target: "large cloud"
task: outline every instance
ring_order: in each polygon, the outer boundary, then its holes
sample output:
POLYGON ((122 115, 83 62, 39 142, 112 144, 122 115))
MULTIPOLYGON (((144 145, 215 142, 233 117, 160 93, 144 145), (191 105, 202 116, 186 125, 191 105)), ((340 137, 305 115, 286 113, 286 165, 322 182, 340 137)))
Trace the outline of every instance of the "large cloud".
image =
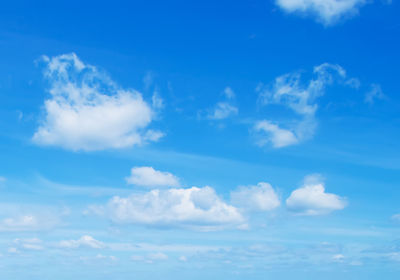
POLYGON ((291 110, 298 118, 290 121, 286 128, 277 122, 269 120, 260 120, 255 123, 254 128, 259 139, 257 143, 262 146, 271 143, 273 147, 278 148, 296 144, 311 138, 314 134, 317 124, 315 116, 318 106, 317 99, 325 94, 326 87, 336 82, 353 87, 359 80, 346 78, 346 72, 341 66, 327 63, 324 63, 318 66, 315 66, 313 71, 314 77, 303 84, 299 73, 291 73, 280 76, 276 78, 272 85, 259 85, 256 90, 259 92, 259 100, 262 106, 267 106, 273 104, 283 106, 291 110))
POLYGON ((122 89, 106 75, 93 66, 82 62, 74 53, 49 58, 45 56, 46 68, 44 73, 50 84, 50 97, 44 103, 44 119, 32 138, 37 144, 59 146, 66 149, 77 150, 99 150, 109 148, 121 148, 157 140, 161 137, 162 133, 147 129, 154 117, 154 113, 149 104, 143 100, 142 95, 134 90, 122 89))
POLYGON ((310 15, 315 17, 317 21, 322 23, 325 25, 331 25, 335 23, 343 18, 351 16, 358 13, 359 8, 368 2, 365 0, 276 0, 276 3, 280 8, 289 13, 297 13, 305 15, 310 15))
POLYGON ((188 227, 201 230, 216 229, 228 226, 239 226, 243 223, 244 219, 236 208, 224 202, 218 197, 213 188, 209 187, 198 188, 197 186, 186 189, 152 190, 145 193, 137 193, 125 198, 117 196, 113 197, 109 202, 105 210, 110 214, 112 220, 117 223, 128 223, 158 226, 177 226, 188 227))
POLYGON ((280 201, 275 191, 270 184, 261 182, 254 186, 241 186, 236 190, 231 192, 231 203, 236 206, 242 208, 246 210, 255 211, 268 211, 276 208, 280 206, 280 201))
POLYGON ((127 183, 147 187, 178 187, 180 184, 178 178, 172 174, 168 172, 164 172, 156 170, 151 167, 135 167, 131 169, 131 175, 126 178, 127 183))
POLYGON ((306 178, 304 186, 298 189, 294 190, 286 201, 288 209, 301 215, 318 215, 327 214, 333 211, 337 210, 341 210, 345 208, 347 204, 345 199, 335 194, 325 192, 325 188, 323 182, 319 179, 314 176, 306 178))

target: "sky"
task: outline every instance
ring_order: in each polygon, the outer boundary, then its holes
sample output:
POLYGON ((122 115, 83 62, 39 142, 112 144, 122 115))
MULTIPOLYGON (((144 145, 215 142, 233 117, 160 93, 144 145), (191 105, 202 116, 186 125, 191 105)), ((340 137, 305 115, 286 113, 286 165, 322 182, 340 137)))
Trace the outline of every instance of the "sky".
POLYGON ((299 279, 398 279, 400 275, 400 85, 398 81, 400 58, 400 6, 397 0, 358 0, 138 1, 13 1, 0 5, 0 278, 20 280, 115 279, 272 279, 276 280, 299 279))

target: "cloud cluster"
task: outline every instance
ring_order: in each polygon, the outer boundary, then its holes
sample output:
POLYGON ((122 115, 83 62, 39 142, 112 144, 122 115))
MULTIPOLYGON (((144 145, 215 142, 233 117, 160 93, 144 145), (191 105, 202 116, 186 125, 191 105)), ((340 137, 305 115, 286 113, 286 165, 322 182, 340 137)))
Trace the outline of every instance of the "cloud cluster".
POLYGON ((314 67, 313 73, 314 77, 304 84, 302 82, 300 73, 291 73, 280 76, 276 78, 272 85, 265 86, 263 85, 258 86, 256 90, 259 94, 259 100, 261 105, 266 106, 273 104, 283 106, 291 110, 299 118, 292 121, 288 127, 283 128, 276 122, 269 120, 261 120, 255 123, 254 129, 259 136, 258 144, 262 146, 271 143, 273 147, 278 148, 296 144, 312 137, 317 126, 315 115, 318 108, 317 99, 325 94, 326 87, 336 82, 353 87, 355 83, 356 79, 346 79, 346 72, 341 66, 327 63, 314 67))
POLYGON ((332 25, 344 18, 352 16, 359 12, 359 8, 368 2, 365 0, 276 0, 276 4, 287 13, 294 13, 311 16, 315 18, 319 22, 327 26, 332 25))
POLYGON ((71 53, 57 56, 50 58, 46 56, 42 57, 46 65, 44 74, 50 85, 50 97, 44 102, 44 118, 33 137, 33 141, 41 145, 59 146, 71 150, 98 150, 110 148, 121 148, 141 144, 147 141, 156 141, 164 134, 147 128, 155 117, 151 106, 145 101, 140 93, 134 90, 122 89, 106 75, 93 66, 82 62, 75 54, 71 53))
POLYGON ((156 170, 151 167, 135 167, 131 169, 131 175, 126 178, 127 183, 139 186, 150 187, 179 187, 180 183, 178 178, 172 174, 168 172, 164 172, 156 170))
POLYGON ((117 223, 132 223, 148 225, 167 226, 184 226, 202 229, 209 229, 218 228, 222 226, 237 226, 243 223, 244 219, 238 210, 234 207, 226 203, 218 196, 213 188, 209 187, 198 188, 197 186, 185 189, 152 190, 145 193, 137 193, 125 198, 117 196, 113 197, 108 203, 107 208, 112 220, 117 223))
POLYGON ((335 194, 325 192, 325 188, 323 183, 318 177, 310 176, 306 178, 304 185, 301 188, 294 190, 286 201, 287 208, 292 211, 300 215, 320 215, 327 214, 333 211, 337 210, 341 210, 345 208, 348 202, 343 198, 335 194))

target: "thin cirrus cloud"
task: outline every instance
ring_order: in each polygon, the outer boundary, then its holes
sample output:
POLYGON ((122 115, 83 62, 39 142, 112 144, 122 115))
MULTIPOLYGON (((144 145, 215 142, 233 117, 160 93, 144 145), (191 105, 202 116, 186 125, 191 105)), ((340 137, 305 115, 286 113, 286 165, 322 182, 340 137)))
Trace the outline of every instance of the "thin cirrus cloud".
POLYGON ((148 187, 179 187, 180 185, 179 178, 169 172, 165 172, 156 170, 152 167, 148 167, 144 166, 145 167, 135 167, 131 169, 131 175, 126 178, 127 183, 139 186, 148 187))
POLYGON ((324 215, 336 210, 340 210, 344 209, 347 205, 346 199, 335 194, 325 192, 325 187, 321 177, 316 175, 312 175, 305 178, 304 185, 298 189, 294 190, 286 201, 286 205, 289 210, 299 215, 307 215, 311 216, 316 215, 324 215))
POLYGON ((44 104, 44 117, 33 136, 33 141, 39 145, 58 146, 70 150, 100 150, 110 148, 122 148, 142 144, 149 141, 156 141, 163 136, 163 133, 148 128, 154 118, 153 108, 145 101, 140 93, 134 90, 122 88, 94 66, 82 62, 75 54, 71 53, 52 57, 43 56, 43 60, 46 64, 44 75, 50 86, 49 91, 50 95, 44 104))
POLYGON ((280 202, 279 198, 277 194, 270 184, 264 182, 260 182, 255 186, 242 186, 235 190, 230 193, 231 201, 232 205, 234 205, 239 208, 251 211, 269 211, 274 209, 280 206, 280 202))
POLYGON ((365 0, 276 0, 276 5, 284 11, 288 13, 298 14, 304 16, 309 16, 314 18, 317 22, 321 23, 326 26, 330 26, 344 19, 355 15, 359 13, 359 9, 368 2, 365 0))
POLYGON ((215 230, 228 227, 237 227, 242 226, 245 220, 237 208, 224 202, 216 193, 213 188, 207 186, 201 188, 197 187, 185 188, 176 188, 163 190, 157 189, 142 193, 136 193, 126 197, 114 196, 104 208, 96 212, 103 213, 109 216, 113 222, 120 224, 137 224, 162 227, 181 227, 198 230, 215 230))
POLYGON ((295 114, 296 118, 291 120, 285 125, 273 120, 267 119, 257 121, 253 128, 258 138, 257 143, 260 147, 270 144, 275 148, 282 148, 288 146, 297 144, 313 137, 317 126, 317 121, 315 115, 318 109, 317 99, 325 94, 326 88, 335 83, 354 88, 359 87, 359 81, 354 78, 348 78, 345 70, 340 65, 334 64, 324 63, 314 67, 313 73, 313 77, 305 83, 302 83, 301 74, 297 72, 285 74, 276 78, 272 84, 266 86, 262 84, 255 89, 259 94, 259 102, 262 106, 277 105, 282 106, 290 110, 295 114))
POLYGON ((50 228, 54 226, 55 223, 56 222, 49 217, 41 219, 37 216, 28 214, 29 215, 24 215, 6 218, 0 221, 0 232, 13 232, 32 231, 36 231, 50 228))

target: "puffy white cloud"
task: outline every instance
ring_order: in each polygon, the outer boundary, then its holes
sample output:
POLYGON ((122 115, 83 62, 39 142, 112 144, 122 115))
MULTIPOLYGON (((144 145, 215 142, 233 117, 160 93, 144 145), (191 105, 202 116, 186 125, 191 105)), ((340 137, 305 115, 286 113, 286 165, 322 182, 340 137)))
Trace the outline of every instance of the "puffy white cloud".
POLYGON ((212 230, 227 226, 237 226, 243 223, 243 218, 236 208, 222 201, 211 187, 205 187, 201 188, 195 187, 185 189, 152 190, 145 193, 137 193, 125 198, 117 196, 113 197, 109 202, 106 208, 109 213, 112 220, 117 223, 132 223, 157 226, 179 226, 202 230, 212 230))
POLYGON ((367 103, 372 104, 377 100, 385 99, 386 97, 382 90, 380 85, 376 84, 372 84, 371 87, 370 91, 369 91, 366 93, 364 101, 367 103))
POLYGON ((231 203, 236 206, 247 210, 254 211, 268 211, 276 208, 280 206, 280 201, 278 196, 275 191, 270 184, 261 182, 254 186, 241 186, 236 190, 231 192, 231 203))
POLYGON ((306 178, 305 183, 301 188, 294 190, 286 201, 287 208, 291 211, 295 212, 300 215, 318 215, 327 214, 331 212, 336 210, 340 210, 344 209, 348 205, 345 199, 335 194, 325 192, 325 188, 323 182, 321 182, 320 178, 313 176, 306 178))
POLYGON ((295 144, 299 141, 293 132, 287 129, 283 129, 267 120, 263 120, 256 123, 254 129, 258 132, 264 132, 266 135, 261 135, 260 140, 258 143, 261 147, 268 143, 266 142, 271 142, 274 148, 279 148, 295 144))
POLYGON ((151 167, 135 167, 131 169, 131 175, 126 178, 127 183, 136 185, 140 186, 151 187, 178 187, 180 184, 178 178, 172 174, 168 172, 164 172, 156 170, 151 167))
POLYGON ((297 13, 305 15, 310 15, 316 18, 317 21, 327 26, 333 24, 346 17, 354 15, 358 13, 360 7, 368 2, 365 0, 276 0, 276 4, 282 9, 286 12, 291 13, 297 13))
POLYGON ((44 102, 44 118, 33 137, 33 141, 41 145, 51 145, 73 150, 99 150, 109 148, 121 148, 141 144, 147 141, 157 141, 163 134, 146 129, 154 118, 154 113, 150 105, 144 101, 142 95, 134 90, 122 89, 106 75, 93 66, 82 62, 74 53, 52 57, 43 57, 47 65, 44 74, 50 84, 50 97, 44 102))
POLYGON ((271 143, 273 147, 278 148, 296 144, 312 137, 317 126, 317 122, 315 118, 315 114, 318 108, 317 98, 325 94, 325 90, 327 86, 331 85, 335 82, 339 82, 345 85, 353 87, 354 82, 354 78, 346 79, 346 72, 341 66, 327 63, 322 64, 314 67, 313 73, 314 77, 305 84, 301 84, 301 75, 298 73, 291 73, 280 76, 276 78, 272 85, 265 86, 260 84, 255 91, 259 92, 259 100, 261 105, 265 106, 273 104, 286 107, 293 111, 299 118, 291 121, 291 127, 283 128, 280 125, 269 120, 262 120, 257 122, 254 126, 254 131, 263 133, 258 142, 259 146, 271 143))
POLYGON ((59 247, 64 248, 73 249, 83 247, 91 248, 96 249, 100 249, 105 247, 104 243, 95 239, 91 236, 87 235, 83 235, 80 239, 76 240, 64 240, 59 242, 59 247))

